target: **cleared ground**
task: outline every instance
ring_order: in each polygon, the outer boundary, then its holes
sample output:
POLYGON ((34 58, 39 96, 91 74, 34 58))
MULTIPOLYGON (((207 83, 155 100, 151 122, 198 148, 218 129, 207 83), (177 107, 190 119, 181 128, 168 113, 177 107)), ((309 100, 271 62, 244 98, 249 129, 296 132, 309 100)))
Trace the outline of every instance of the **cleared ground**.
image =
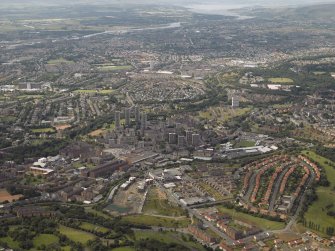
POLYGON ((140 211, 144 198, 144 193, 141 193, 137 191, 138 184, 136 181, 135 183, 131 185, 128 189, 124 190, 120 188, 116 193, 114 197, 113 202, 105 208, 112 214, 115 215, 140 213, 140 211))
POLYGON ((151 187, 147 195, 145 203, 143 209, 143 213, 148 214, 155 214, 171 216, 180 216, 184 214, 183 210, 179 207, 176 205, 169 202, 165 193, 158 188, 156 187, 151 187))
POLYGON ((13 200, 17 200, 23 196, 21 195, 10 195, 6 189, 0 189, 0 203, 6 201, 12 202, 13 200))

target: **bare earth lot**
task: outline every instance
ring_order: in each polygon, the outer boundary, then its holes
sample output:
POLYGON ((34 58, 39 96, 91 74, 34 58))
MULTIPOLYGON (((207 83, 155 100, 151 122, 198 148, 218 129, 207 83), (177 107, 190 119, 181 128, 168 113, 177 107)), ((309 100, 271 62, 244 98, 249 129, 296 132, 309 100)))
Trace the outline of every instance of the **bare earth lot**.
POLYGON ((21 195, 10 195, 7 191, 6 189, 0 189, 0 203, 5 202, 3 201, 7 201, 12 202, 13 200, 17 200, 23 196, 21 195))

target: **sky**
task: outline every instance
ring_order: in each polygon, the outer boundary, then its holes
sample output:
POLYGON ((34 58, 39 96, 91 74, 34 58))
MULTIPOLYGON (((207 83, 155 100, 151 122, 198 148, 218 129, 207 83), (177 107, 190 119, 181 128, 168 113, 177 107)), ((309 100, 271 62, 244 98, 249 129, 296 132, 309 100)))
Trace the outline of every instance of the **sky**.
POLYGON ((179 5, 202 4, 206 5, 210 4, 233 5, 245 5, 249 6, 256 5, 263 5, 267 6, 272 5, 299 5, 319 3, 335 3, 335 0, 0 0, 0 6, 2 2, 3 3, 11 3, 15 2, 22 3, 33 2, 42 4, 45 3, 65 4, 84 3, 93 3, 91 4, 100 3, 134 3, 141 4, 152 3, 175 4, 179 5))

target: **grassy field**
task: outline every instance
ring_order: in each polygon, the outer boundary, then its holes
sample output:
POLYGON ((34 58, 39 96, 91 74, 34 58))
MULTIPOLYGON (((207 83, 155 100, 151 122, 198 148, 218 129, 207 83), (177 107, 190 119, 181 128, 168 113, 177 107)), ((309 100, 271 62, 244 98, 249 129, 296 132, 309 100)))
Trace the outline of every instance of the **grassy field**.
POLYGON ((15 122, 17 118, 14 116, 0 116, 0 122, 7 123, 11 123, 15 122))
POLYGON ((253 141, 242 140, 240 141, 235 142, 234 147, 235 148, 250 147, 251 147, 255 146, 255 142, 253 141))
POLYGON ((3 242, 7 243, 7 244, 10 248, 15 249, 19 248, 19 244, 16 240, 15 242, 11 237, 2 237, 1 239, 0 237, 0 241, 3 242))
POLYGON ((109 94, 113 93, 113 90, 104 90, 88 89, 81 89, 73 91, 76 93, 86 94, 95 93, 102 94, 106 95, 104 94, 109 94))
POLYGON ((33 243, 35 248, 36 248, 44 244, 46 246, 54 243, 58 243, 59 242, 59 238, 57 236, 50 234, 41 234, 39 235, 33 239, 33 243))
POLYGON ((115 248, 111 250, 113 251, 135 251, 135 249, 131 247, 118 247, 120 248, 115 248))
POLYGON ((85 212, 89 213, 93 213, 91 214, 96 215, 102 217, 106 219, 111 219, 111 216, 108 215, 104 213, 91 208, 92 207, 85 207, 85 212))
MULTIPOLYGON (((174 243, 183 245, 191 249, 192 250, 196 250, 201 251, 205 250, 199 243, 195 242, 191 242, 182 240, 180 234, 171 232, 165 232, 145 231, 136 231, 135 234, 135 239, 137 240, 144 239, 148 239, 146 238, 157 240, 166 243, 174 243)), ((187 237, 186 240, 188 239, 187 237)))
POLYGON ((96 68, 100 71, 105 72, 114 71, 127 70, 131 70, 132 68, 132 66, 130 65, 101 65, 103 66, 99 66, 96 68))
POLYGON ((104 233, 106 233, 110 230, 109 229, 104 227, 92 224, 87 222, 83 222, 79 227, 84 230, 93 231, 104 233))
POLYGON ((240 220, 248 222, 264 230, 275 230, 282 229, 285 227, 285 223, 281 222, 272 221, 262 218, 253 216, 253 215, 248 214, 240 212, 237 211, 233 209, 229 209, 219 205, 218 210, 221 212, 229 215, 235 219, 240 219, 240 220))
POLYGON ((270 78, 267 80, 273 83, 293 83, 294 81, 292 79, 288 78, 270 78))
POLYGON ((226 107, 212 107, 208 109, 200 112, 199 111, 199 116, 200 118, 209 120, 216 119, 219 121, 224 122, 228 121, 236 117, 238 117, 246 114, 250 112, 251 110, 251 108, 243 108, 233 109, 226 107))
POLYGON ((55 129, 50 127, 51 128, 40 128, 32 129, 31 131, 34 133, 54 133, 55 131, 55 129))
POLYGON ((66 64, 72 64, 75 62, 73 61, 67 60, 63 58, 59 58, 57 59, 53 59, 48 61, 47 64, 52 65, 57 65, 65 63, 66 64))
POLYGON ((328 162, 331 163, 331 161, 313 152, 307 151, 303 151, 304 154, 313 161, 317 163, 324 168, 328 179, 330 183, 330 187, 323 187, 319 186, 316 191, 318 198, 314 203, 310 206, 305 214, 305 218, 307 222, 310 221, 320 226, 320 230, 321 232, 323 227, 324 229, 331 226, 335 226, 335 218, 327 215, 328 210, 335 211, 335 193, 334 189, 335 185, 335 169, 329 165, 324 162, 328 162))
POLYGON ((70 239, 76 242, 79 242, 86 245, 87 241, 92 240, 95 238, 95 235, 82 231, 64 226, 61 225, 59 228, 60 233, 65 235, 70 239))
POLYGON ((126 216, 122 218, 122 221, 131 223, 144 225, 151 226, 171 227, 172 228, 177 227, 175 228, 187 227, 190 223, 190 219, 186 218, 177 219, 171 218, 154 216, 142 215, 129 215, 131 216, 126 216))
POLYGON ((154 214, 172 216, 180 216, 184 214, 183 210, 179 207, 176 205, 171 204, 166 197, 166 194, 155 187, 152 187, 149 191, 147 195, 145 203, 143 208, 143 212, 147 214, 154 214))

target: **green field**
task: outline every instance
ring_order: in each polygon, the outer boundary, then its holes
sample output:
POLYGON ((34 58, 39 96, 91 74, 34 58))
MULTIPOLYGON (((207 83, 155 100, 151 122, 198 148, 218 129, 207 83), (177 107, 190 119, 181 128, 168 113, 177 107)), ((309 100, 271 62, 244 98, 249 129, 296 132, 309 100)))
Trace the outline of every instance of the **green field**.
POLYGON ((151 216, 147 215, 129 215, 131 216, 126 216, 122 218, 122 221, 125 222, 150 226, 156 226, 176 228, 186 227, 190 224, 190 220, 187 218, 176 219, 164 217, 151 216))
POLYGON ((111 219, 111 216, 108 215, 100 211, 98 211, 90 207, 85 207, 85 212, 88 213, 92 213, 94 215, 102 217, 106 219, 111 219))
POLYGON ((50 127, 51 128, 40 128, 32 129, 30 130, 34 133, 54 133, 55 131, 55 129, 50 127))
POLYGON ((132 66, 130 65, 102 65, 97 67, 98 70, 104 72, 114 71, 127 70, 131 70, 132 68, 132 66))
POLYGON ((131 247, 118 247, 120 248, 115 248, 111 250, 113 251, 135 251, 135 249, 131 247))
POLYGON ((46 246, 54 243, 58 243, 59 242, 59 238, 57 236, 50 234, 41 234, 39 235, 33 239, 33 241, 34 247, 38 247, 42 245, 46 245, 46 246))
POLYGON ((95 239, 95 235, 82 231, 64 226, 61 225, 59 228, 60 233, 65 235, 70 239, 76 242, 79 242, 86 245, 87 241, 95 239))
POLYGON ((248 113, 252 110, 250 107, 233 109, 225 107, 211 107, 211 108, 199 112, 199 116, 201 119, 205 119, 209 120, 216 119, 221 122, 226 122, 231 120, 234 118, 242 116, 248 113))
POLYGON ((0 122, 7 123, 11 123, 15 122, 17 118, 14 116, 0 116, 0 122))
POLYGON ((8 243, 7 244, 8 246, 13 249, 19 248, 19 244, 16 240, 15 242, 11 237, 2 237, 1 239, 0 237, 0 242, 8 243))
POLYGON ((113 93, 113 90, 104 90, 88 89, 78 89, 80 90, 75 90, 74 93, 87 94, 97 93, 98 94, 109 94, 113 93))
POLYGON ((181 239, 181 235, 177 233, 171 232, 164 232, 146 231, 135 231, 135 238, 136 240, 145 239, 152 239, 157 240, 161 242, 168 243, 174 243, 183 245, 193 250, 201 251, 205 250, 199 243, 195 242, 186 241, 188 239, 187 237, 185 241, 183 240, 181 239))
POLYGON ((48 61, 47 64, 52 65, 67 64, 72 64, 75 62, 73 61, 67 60, 63 58, 59 58, 57 59, 53 59, 48 61))
POLYGON ((282 83, 294 83, 294 81, 292 79, 288 78, 270 78, 267 80, 273 83, 279 83, 277 84, 282 83))
POLYGON ((248 222, 264 230, 277 230, 285 228, 285 224, 286 223, 273 221, 258 217, 254 216, 250 214, 239 212, 234 209, 229 209, 222 206, 217 206, 218 210, 222 213, 228 214, 229 215, 235 219, 240 219, 240 220, 248 222))
POLYGON ((250 147, 251 147, 255 146, 255 142, 254 141, 240 140, 242 141, 238 141, 234 143, 234 148, 250 147))
POLYGON ((106 233, 110 230, 109 229, 104 227, 92 224, 87 222, 82 222, 84 223, 81 223, 79 227, 84 230, 100 232, 102 233, 106 233))
POLYGON ((147 195, 145 203, 143 208, 143 212, 147 214, 154 214, 172 216, 180 216, 184 214, 183 210, 181 208, 176 205, 170 203, 166 197, 165 193, 159 191, 158 188, 152 187, 149 191, 147 195))
POLYGON ((310 221, 318 225, 320 225, 320 229, 332 226, 335 226, 335 217, 330 216, 326 215, 329 210, 335 211, 335 193, 334 189, 335 185, 335 168, 334 168, 324 162, 331 162, 331 161, 313 152, 307 151, 303 151, 304 154, 313 161, 317 163, 324 168, 325 172, 326 172, 327 178, 330 183, 330 187, 323 187, 319 186, 316 190, 316 195, 317 193, 318 198, 308 209, 304 216, 307 222, 310 221), (329 209, 326 209, 328 205, 329 209), (333 206, 329 205, 333 204, 333 206))

